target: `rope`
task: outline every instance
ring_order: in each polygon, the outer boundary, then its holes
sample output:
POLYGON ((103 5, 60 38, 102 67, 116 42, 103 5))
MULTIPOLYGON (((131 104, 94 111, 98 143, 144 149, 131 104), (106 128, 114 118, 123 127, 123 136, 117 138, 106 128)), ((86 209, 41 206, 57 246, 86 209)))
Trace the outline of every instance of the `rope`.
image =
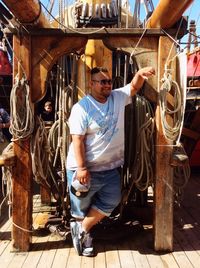
POLYGON ((172 141, 176 141, 179 135, 180 131, 181 123, 183 119, 184 113, 183 108, 182 110, 183 104, 183 97, 179 86, 178 83, 173 80, 172 81, 172 76, 170 72, 166 69, 164 74, 164 78, 162 80, 163 83, 160 89, 159 100, 160 109, 161 117, 161 122, 163 129, 164 134, 166 138, 172 141), (173 104, 174 106, 173 108, 169 108, 169 104, 167 102, 167 96, 170 92, 174 94, 173 98, 174 102, 173 104), (173 126, 167 123, 168 115, 172 116, 173 122, 173 126))
POLYGON ((130 118, 130 130, 126 129, 130 136, 130 140, 127 147, 126 156, 128 153, 128 159, 126 159, 124 167, 124 179, 122 187, 122 193, 121 210, 120 214, 122 215, 123 210, 128 201, 131 197, 134 187, 135 187, 141 191, 145 191, 148 187, 153 184, 153 179, 154 149, 154 135, 155 123, 153 117, 154 117, 154 113, 150 104, 143 96, 136 95, 135 99, 135 103, 132 103, 132 109, 130 113, 129 112, 130 118), (133 144, 133 137, 136 136, 136 139, 133 144), (135 126, 134 131, 132 128, 133 124, 135 126), (134 157, 133 164, 131 161, 134 157))
MULTIPOLYGON (((145 191, 153 182, 153 172, 154 150, 154 138, 153 136, 155 127, 155 123, 153 118, 154 114, 150 104, 145 98, 140 96, 136 96, 136 105, 135 109, 137 124, 137 135, 136 150, 134 162, 132 169, 132 179, 136 186, 140 191, 145 191)), ((129 193, 132 190, 130 189, 129 193)))
POLYGON ((0 217, 2 214, 2 208, 4 203, 8 200, 7 204, 9 205, 9 219, 10 217, 11 212, 12 198, 12 179, 11 177, 12 171, 10 167, 2 167, 2 190, 4 198, 0 204, 0 217), (6 187, 6 194, 5 191, 5 185, 6 187))
POLYGON ((135 46, 133 50, 130 55, 130 59, 129 60, 130 64, 133 64, 133 58, 132 58, 134 55, 137 48, 141 41, 147 30, 147 28, 144 28, 144 30, 138 41, 135 46))
MULTIPOLYGON (((8 201, 7 203, 9 207, 8 210, 9 219, 11 215, 12 195, 12 167, 4 166, 2 166, 2 193, 4 198, 0 204, 0 217, 1 215, 2 207, 4 203, 5 203, 7 199, 8 201)), ((13 142, 9 143, 3 151, 3 153, 5 153, 9 151, 13 148, 13 142)))
POLYGON ((31 101, 30 93, 30 89, 27 81, 24 76, 20 81, 17 74, 16 80, 15 78, 15 83, 11 91, 10 98, 10 105, 11 121, 10 132, 13 136, 13 141, 25 138, 32 134, 34 129, 34 106, 32 102, 31 101))
MULTIPOLYGON (((57 85, 57 94, 56 99, 58 107, 58 120, 54 122, 54 123, 49 132, 48 138, 48 142, 50 147, 49 164, 49 172, 54 185, 55 185, 56 194, 60 197, 57 197, 61 200, 63 208, 63 213, 67 212, 65 209, 64 198, 66 189, 66 178, 65 161, 70 142, 69 129, 66 121, 71 109, 72 102, 70 102, 70 98, 72 98, 73 92, 73 88, 71 84, 65 87, 65 75, 66 71, 65 70, 66 66, 65 61, 66 57, 62 57, 60 61, 57 75, 58 80, 57 85)), ((75 79, 73 70, 72 72, 72 80, 75 79)))
POLYGON ((36 182, 50 188, 50 186, 47 181, 48 170, 48 166, 49 152, 50 151, 48 143, 47 133, 43 120, 39 117, 37 117, 37 123, 36 125, 38 126, 36 131, 33 136, 32 134, 31 143, 31 149, 32 167, 33 175, 36 182))
MULTIPOLYGON (((176 202, 180 203, 181 200, 183 196, 183 190, 184 188, 187 184, 189 180, 191 173, 190 164, 189 166, 189 161, 183 166, 176 166, 174 169, 174 181, 175 196, 176 202)), ((182 151, 186 154, 185 150, 183 146, 181 146, 182 151)))
POLYGON ((33 230, 29 230, 21 227, 12 221, 12 224, 19 229, 25 232, 32 233, 35 231, 33 230))

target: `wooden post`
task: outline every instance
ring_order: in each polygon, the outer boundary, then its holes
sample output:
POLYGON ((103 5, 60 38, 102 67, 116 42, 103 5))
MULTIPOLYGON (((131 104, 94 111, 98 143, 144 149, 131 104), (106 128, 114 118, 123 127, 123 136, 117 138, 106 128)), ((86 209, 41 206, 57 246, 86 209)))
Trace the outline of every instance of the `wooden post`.
MULTIPOLYGON (((14 141, 14 153, 16 156, 16 164, 13 168, 13 183, 12 206, 13 228, 12 233, 13 245, 13 249, 19 251, 26 251, 30 250, 32 223, 32 174, 30 150, 30 138, 14 141)), ((18 37, 14 36, 13 41, 14 56, 18 57, 14 59, 14 79, 18 71, 18 61, 19 59, 23 67, 26 73, 28 79, 30 75, 30 37, 25 37, 20 41, 18 37)))
POLYGON ((13 201, 12 199, 13 204, 12 209, 13 207, 13 229, 12 233, 13 245, 13 250, 22 251, 30 251, 30 246, 32 234, 31 235, 32 225, 32 173, 31 169, 30 148, 30 139, 26 139, 28 140, 18 141, 14 143, 14 151, 16 155, 16 166, 14 166, 13 175, 13 195, 12 193, 13 201))
MULTIPOLYGON (((173 251, 173 169, 170 165, 170 160, 173 148, 172 142, 166 139, 164 135, 161 123, 160 109, 158 105, 156 112, 156 125, 157 129, 156 146, 156 159, 155 182, 155 193, 154 198, 155 204, 154 209, 154 247, 156 251, 173 251)), ((163 76, 164 72, 164 68, 172 43, 170 39, 166 37, 160 37, 159 41, 158 54, 158 88, 160 88, 161 80, 163 76)), ((173 55, 170 56, 173 57, 173 55)))
MULTIPOLYGON (((70 38, 66 44, 66 38, 48 37, 40 36, 42 37, 33 37, 29 35, 27 35, 20 37, 14 36, 13 41, 14 56, 13 73, 14 79, 17 74, 22 75, 20 71, 25 71, 26 77, 30 84, 32 101, 37 101, 45 95, 45 83, 48 71, 57 58, 64 53, 69 53, 84 46, 87 42, 87 38, 70 38), (22 70, 21 70, 21 66, 23 66, 22 70), (20 60, 20 65, 18 64, 20 60)), ((16 164, 13 168, 13 226, 12 236, 13 242, 13 249, 19 251, 28 251, 30 250, 32 235, 32 198, 33 194, 32 189, 32 164, 30 152, 30 138, 14 141, 14 153, 16 156, 16 164)))

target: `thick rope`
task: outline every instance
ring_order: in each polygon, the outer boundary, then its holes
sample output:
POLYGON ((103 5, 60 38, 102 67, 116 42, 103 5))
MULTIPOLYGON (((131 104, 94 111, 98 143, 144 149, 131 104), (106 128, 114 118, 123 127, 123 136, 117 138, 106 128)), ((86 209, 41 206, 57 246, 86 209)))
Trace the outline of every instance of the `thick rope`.
POLYGON ((32 166, 33 176, 36 182, 45 186, 50 187, 47 181, 48 171, 48 167, 49 151, 50 151, 48 143, 47 132, 43 121, 41 118, 37 117, 37 122, 36 124, 37 128, 34 134, 31 139, 31 150, 32 166))
MULTIPOLYGON (((4 197, 0 205, 0 215, 1 217, 1 212, 3 204, 7 201, 8 206, 8 214, 10 219, 11 214, 12 196, 12 167, 7 166, 3 166, 2 169, 2 189, 3 197, 4 197)), ((6 153, 13 149, 13 142, 9 143, 3 151, 3 153, 6 153)))
POLYGON ((164 78, 162 80, 163 84, 162 84, 160 89, 159 100, 161 116, 161 123, 163 128, 163 132, 166 138, 172 141, 176 141, 179 135, 180 131, 181 123, 184 117, 183 102, 183 97, 181 93, 180 87, 176 81, 172 80, 172 75, 167 69, 164 74, 164 78), (171 94, 172 92, 173 96, 174 104, 173 102, 174 107, 170 108, 168 103, 167 96, 170 92, 171 94), (168 122, 167 120, 169 115, 173 118, 173 125, 171 126, 168 122))
POLYGON ((132 108, 130 120, 130 134, 130 140, 128 146, 128 153, 128 158, 125 164, 124 179, 122 187, 122 191, 121 210, 120 214, 122 215, 123 210, 128 201, 131 197, 134 187, 138 188, 141 191, 145 191, 149 186, 153 184, 153 180, 154 152, 154 128, 155 130, 154 114, 153 110, 149 102, 143 97, 136 95, 135 102, 136 103, 132 103, 132 108), (133 141, 134 135, 136 138, 134 142, 135 144, 134 156, 132 152, 134 146, 133 141), (134 131, 132 128, 133 124, 135 126, 134 131), (135 158, 132 164, 133 157, 135 158), (134 114, 135 116, 131 115, 134 114))
POLYGON ((32 134, 34 129, 34 106, 31 100, 30 92, 30 88, 27 81, 24 76, 20 81, 18 77, 18 75, 15 80, 15 83, 11 91, 10 98, 10 104, 11 122, 10 131, 13 136, 13 141, 16 140, 25 138, 32 134))
POLYGON ((154 135, 153 137, 155 127, 155 123, 153 118, 154 114, 150 104, 145 98, 140 96, 136 96, 136 109, 135 109, 137 124, 138 124, 137 129, 137 133, 136 152, 134 162, 132 169, 132 178, 137 188, 141 191, 145 191, 153 182, 153 172, 154 150, 154 135))

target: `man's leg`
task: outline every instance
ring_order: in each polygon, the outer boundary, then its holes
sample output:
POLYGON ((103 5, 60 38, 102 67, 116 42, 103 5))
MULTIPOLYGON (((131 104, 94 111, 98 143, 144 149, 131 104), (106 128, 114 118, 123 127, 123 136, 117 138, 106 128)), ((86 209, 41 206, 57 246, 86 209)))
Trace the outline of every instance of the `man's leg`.
POLYGON ((93 242, 91 241, 93 240, 90 234, 90 229, 106 216, 97 210, 93 208, 91 208, 85 218, 84 218, 82 222, 79 218, 74 221, 72 221, 70 225, 73 242, 74 247, 79 255, 89 256, 93 256, 94 254, 93 242))
POLYGON ((97 210, 93 208, 91 208, 88 213, 84 219, 82 223, 82 227, 83 229, 86 233, 90 231, 90 229, 105 217, 105 215, 101 213, 97 210))

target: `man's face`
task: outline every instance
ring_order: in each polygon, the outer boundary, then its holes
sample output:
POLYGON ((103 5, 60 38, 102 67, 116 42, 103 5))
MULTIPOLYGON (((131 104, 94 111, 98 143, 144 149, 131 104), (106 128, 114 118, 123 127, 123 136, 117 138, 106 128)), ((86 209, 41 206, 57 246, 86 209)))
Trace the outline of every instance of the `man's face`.
POLYGON ((112 88, 112 81, 110 77, 109 73, 100 72, 98 73, 93 75, 91 81, 91 95, 98 101, 104 103, 110 95, 112 88))

